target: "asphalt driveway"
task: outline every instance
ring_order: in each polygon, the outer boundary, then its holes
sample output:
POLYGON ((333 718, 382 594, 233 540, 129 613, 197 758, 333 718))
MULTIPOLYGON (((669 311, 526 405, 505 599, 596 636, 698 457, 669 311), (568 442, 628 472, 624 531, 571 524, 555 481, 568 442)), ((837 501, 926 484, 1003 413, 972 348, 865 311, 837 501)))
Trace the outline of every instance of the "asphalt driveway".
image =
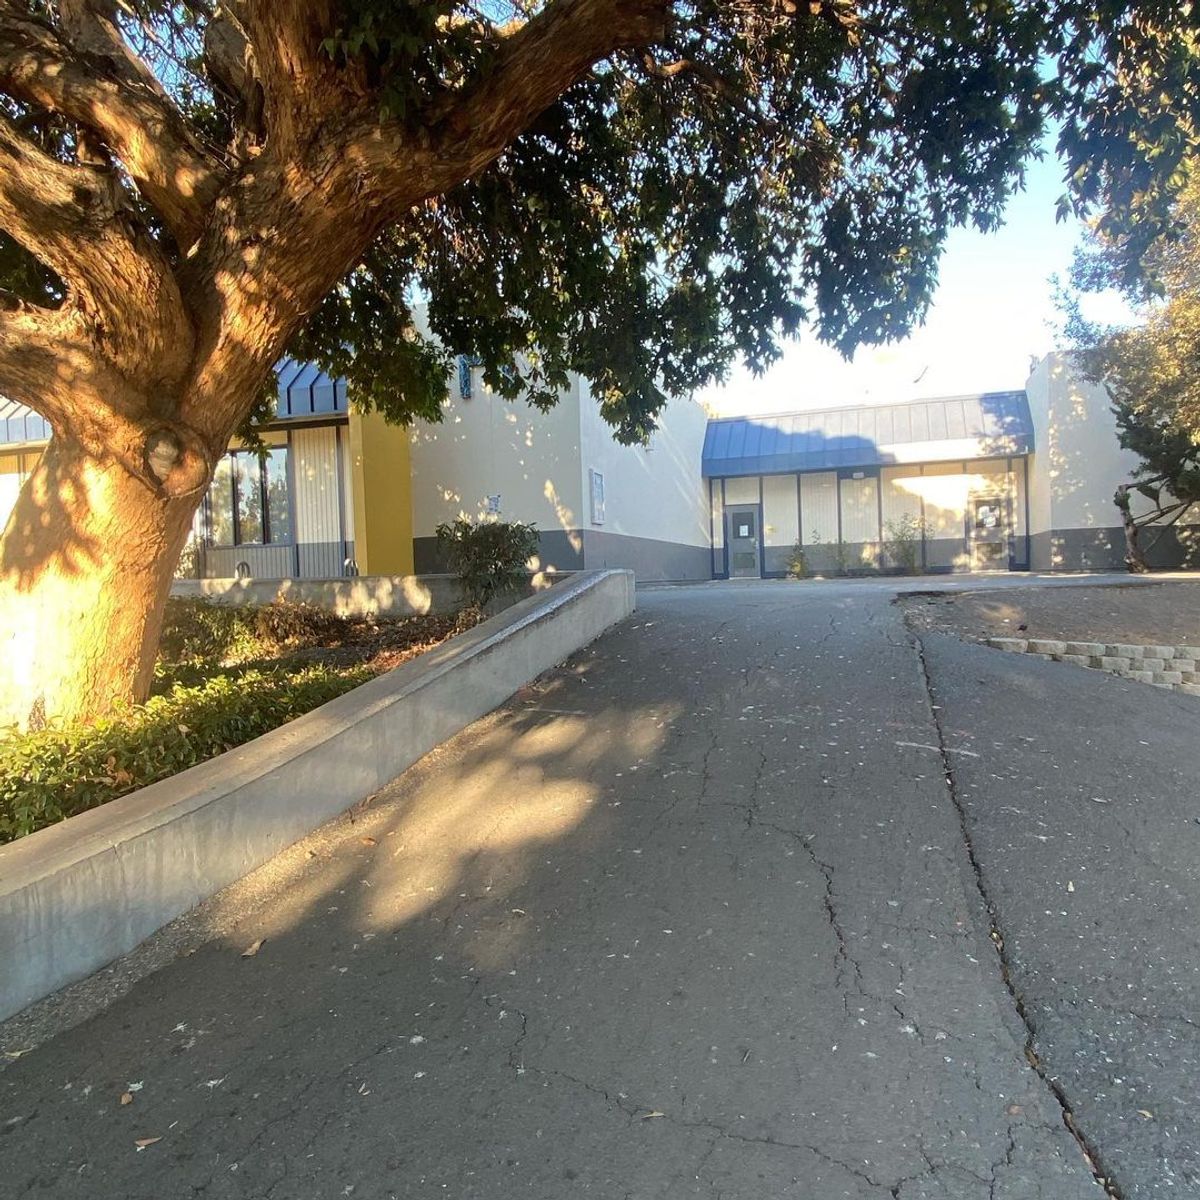
POLYGON ((880 1200, 1101 1200, 1107 1185, 1123 1197, 1200 1195, 1195 1122, 1200 812, 1195 806, 1200 702, 1053 663, 1026 662, 933 633, 917 642, 885 587, 759 585, 646 591, 633 618, 412 769, 364 809, 316 835, 89 986, 0 1033, 12 1063, 0 1074, 0 1194, 25 1197, 382 1197, 880 1200), (39 1030, 91 1008, 99 1011, 39 1044, 39 1030))

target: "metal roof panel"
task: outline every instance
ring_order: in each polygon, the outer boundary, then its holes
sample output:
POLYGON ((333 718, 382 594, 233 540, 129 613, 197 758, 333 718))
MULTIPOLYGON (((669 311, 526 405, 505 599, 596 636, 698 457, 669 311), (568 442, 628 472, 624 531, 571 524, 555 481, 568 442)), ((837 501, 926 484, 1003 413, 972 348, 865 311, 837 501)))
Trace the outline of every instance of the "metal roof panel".
POLYGON ((1029 454, 1034 448, 1033 427, 1025 391, 1011 391, 914 401, 901 404, 856 406, 751 417, 713 419, 708 425, 701 459, 705 477, 727 477, 846 467, 874 466, 911 459, 917 451, 930 462, 1029 454))

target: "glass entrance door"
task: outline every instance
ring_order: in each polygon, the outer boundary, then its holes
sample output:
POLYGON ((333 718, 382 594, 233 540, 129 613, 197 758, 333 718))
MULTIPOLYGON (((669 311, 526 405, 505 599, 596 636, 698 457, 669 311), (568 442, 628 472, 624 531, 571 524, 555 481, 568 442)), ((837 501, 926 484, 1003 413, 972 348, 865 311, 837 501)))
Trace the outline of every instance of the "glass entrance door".
POLYGON ((760 542, 759 536, 760 520, 759 506, 755 505, 730 506, 727 510, 728 524, 729 572, 731 577, 761 577, 760 542))

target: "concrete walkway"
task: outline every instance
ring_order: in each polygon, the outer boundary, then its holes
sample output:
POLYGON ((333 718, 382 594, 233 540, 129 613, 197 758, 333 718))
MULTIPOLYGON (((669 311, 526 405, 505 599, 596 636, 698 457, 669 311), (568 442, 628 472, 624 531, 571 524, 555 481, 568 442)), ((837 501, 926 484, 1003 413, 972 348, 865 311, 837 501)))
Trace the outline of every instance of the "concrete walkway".
MULTIPOLYGON (((634 618, 411 770, 359 814, 324 831, 38 1020, 109 1000, 102 1012, 15 1058, 0 1076, 0 1186, 4 1196, 144 1198, 385 1197, 795 1200, 1103 1200, 1096 1172, 1111 1174, 1127 1198, 1153 1195, 1169 1167, 1174 1197, 1199 1194, 1194 1142, 1175 1146, 1146 1094, 1112 1096, 1113 1051, 1167 1053, 1156 1025, 1141 1026, 1145 1044, 1122 1043, 1121 983, 1093 997, 1097 977, 1157 965, 1175 1022, 1199 1022, 1193 934, 1171 970, 1164 957, 1200 893, 1184 847, 1171 849, 1169 886, 1124 888, 1123 911, 1141 920, 1147 944, 1128 948, 1120 919, 1098 916, 1098 942, 1078 924, 1083 898, 1101 915, 1116 883, 1113 857, 1090 839, 1077 845, 1066 893, 1061 838, 1110 808, 1079 797, 1100 785, 1087 754, 1054 760, 1065 696, 1135 689, 1121 703, 1160 705, 1171 735, 1145 752, 1168 753, 1200 714, 1199 700, 938 639, 923 648, 910 637, 885 585, 763 585, 646 590, 634 618), (1108 1013, 1109 1042, 1080 1040, 1079 1004, 1108 1013), (1071 809, 1055 805, 1071 775, 1071 809), (1151 933, 1167 910, 1172 931, 1151 933)), ((0 1037, 11 1056, 38 1033, 18 1019, 0 1037)), ((1194 795, 1194 762, 1175 762, 1170 786, 1194 795)), ((1142 751, 1116 727, 1127 773, 1142 770, 1142 751)), ((1187 803, 1171 804, 1170 820, 1196 841, 1187 803)), ((1166 1091, 1195 1090, 1180 1067, 1166 1091)))

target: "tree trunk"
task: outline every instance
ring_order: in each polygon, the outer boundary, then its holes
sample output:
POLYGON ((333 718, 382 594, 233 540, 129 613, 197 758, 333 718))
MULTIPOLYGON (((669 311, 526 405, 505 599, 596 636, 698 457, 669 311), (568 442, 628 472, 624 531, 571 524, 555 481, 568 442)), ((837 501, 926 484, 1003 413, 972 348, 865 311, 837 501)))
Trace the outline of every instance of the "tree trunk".
POLYGON ((6 619, 0 634, 0 724, 36 729, 52 719, 71 721, 92 719, 119 705, 144 699, 150 687, 164 607, 178 559, 203 490, 175 499, 164 498, 148 480, 134 476, 122 466, 92 458, 69 440, 54 436, 22 490, 0 543, 0 610, 6 619))
POLYGON ((1143 550, 1140 544, 1140 528, 1135 522, 1131 514, 1127 510, 1122 512, 1126 548, 1125 559, 1126 567, 1130 573, 1148 573, 1150 569, 1143 550))

